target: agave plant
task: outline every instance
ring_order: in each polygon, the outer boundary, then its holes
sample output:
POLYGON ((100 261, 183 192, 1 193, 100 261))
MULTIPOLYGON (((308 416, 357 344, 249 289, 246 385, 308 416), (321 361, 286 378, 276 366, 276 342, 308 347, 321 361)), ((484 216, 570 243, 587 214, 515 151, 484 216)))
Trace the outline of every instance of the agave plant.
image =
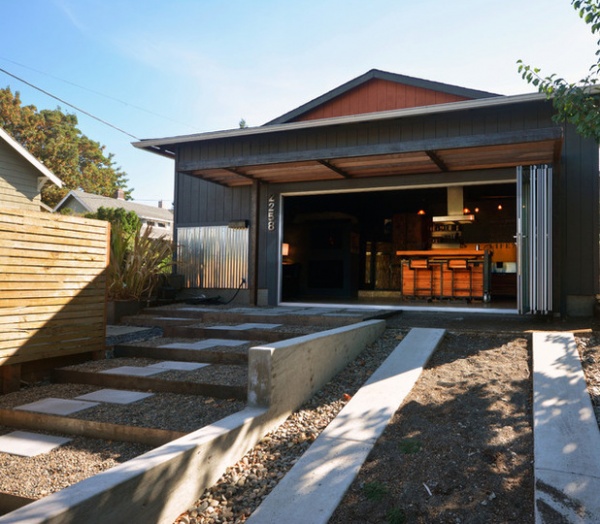
POLYGON ((142 234, 139 227, 133 234, 126 234, 120 224, 113 224, 111 234, 111 253, 108 271, 108 294, 109 300, 142 300, 149 299, 160 282, 161 276, 167 274, 172 264, 172 244, 163 237, 159 238, 151 238, 151 228, 146 228, 142 234))

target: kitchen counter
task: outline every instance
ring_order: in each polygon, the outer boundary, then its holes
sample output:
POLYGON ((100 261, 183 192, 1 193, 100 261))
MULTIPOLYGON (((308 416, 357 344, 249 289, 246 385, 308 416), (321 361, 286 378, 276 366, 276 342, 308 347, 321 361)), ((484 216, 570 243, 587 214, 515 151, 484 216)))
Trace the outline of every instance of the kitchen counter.
POLYGON ((487 250, 463 249, 434 249, 432 250, 418 250, 396 251, 396 256, 400 258, 402 289, 402 295, 432 299, 480 299, 487 301, 490 296, 489 290, 491 253, 487 250))

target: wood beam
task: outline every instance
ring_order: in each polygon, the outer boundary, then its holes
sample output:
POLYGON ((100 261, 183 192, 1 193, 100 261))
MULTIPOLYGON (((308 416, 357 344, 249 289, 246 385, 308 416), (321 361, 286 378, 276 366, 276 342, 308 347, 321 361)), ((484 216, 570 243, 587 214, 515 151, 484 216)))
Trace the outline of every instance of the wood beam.
POLYGON ((438 155, 435 151, 429 150, 425 152, 430 159, 437 165, 442 172, 448 172, 448 167, 438 155))
POLYGON ((344 178, 351 178, 351 177, 348 173, 341 169, 333 165, 327 161, 325 160, 317 160, 318 163, 324 166, 338 174, 344 178))

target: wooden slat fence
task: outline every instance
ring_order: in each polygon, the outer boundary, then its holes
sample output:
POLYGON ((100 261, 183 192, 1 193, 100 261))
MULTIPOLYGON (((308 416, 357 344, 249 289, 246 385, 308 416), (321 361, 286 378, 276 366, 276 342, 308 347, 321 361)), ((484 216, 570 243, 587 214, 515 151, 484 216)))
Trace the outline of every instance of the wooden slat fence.
POLYGON ((104 350, 105 338, 106 268, 108 264, 110 226, 108 222, 44 213, 4 209, 0 213, 0 366, 15 364, 49 358, 104 350))

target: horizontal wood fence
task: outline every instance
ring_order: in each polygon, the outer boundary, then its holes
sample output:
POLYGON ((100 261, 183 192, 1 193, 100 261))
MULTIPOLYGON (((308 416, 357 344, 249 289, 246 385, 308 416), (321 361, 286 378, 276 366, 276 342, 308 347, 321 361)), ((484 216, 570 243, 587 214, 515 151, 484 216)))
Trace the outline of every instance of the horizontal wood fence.
POLYGON ((0 209, 0 367, 43 359, 104 350, 105 338, 106 271, 108 263, 110 226, 108 222, 45 213, 0 209))

